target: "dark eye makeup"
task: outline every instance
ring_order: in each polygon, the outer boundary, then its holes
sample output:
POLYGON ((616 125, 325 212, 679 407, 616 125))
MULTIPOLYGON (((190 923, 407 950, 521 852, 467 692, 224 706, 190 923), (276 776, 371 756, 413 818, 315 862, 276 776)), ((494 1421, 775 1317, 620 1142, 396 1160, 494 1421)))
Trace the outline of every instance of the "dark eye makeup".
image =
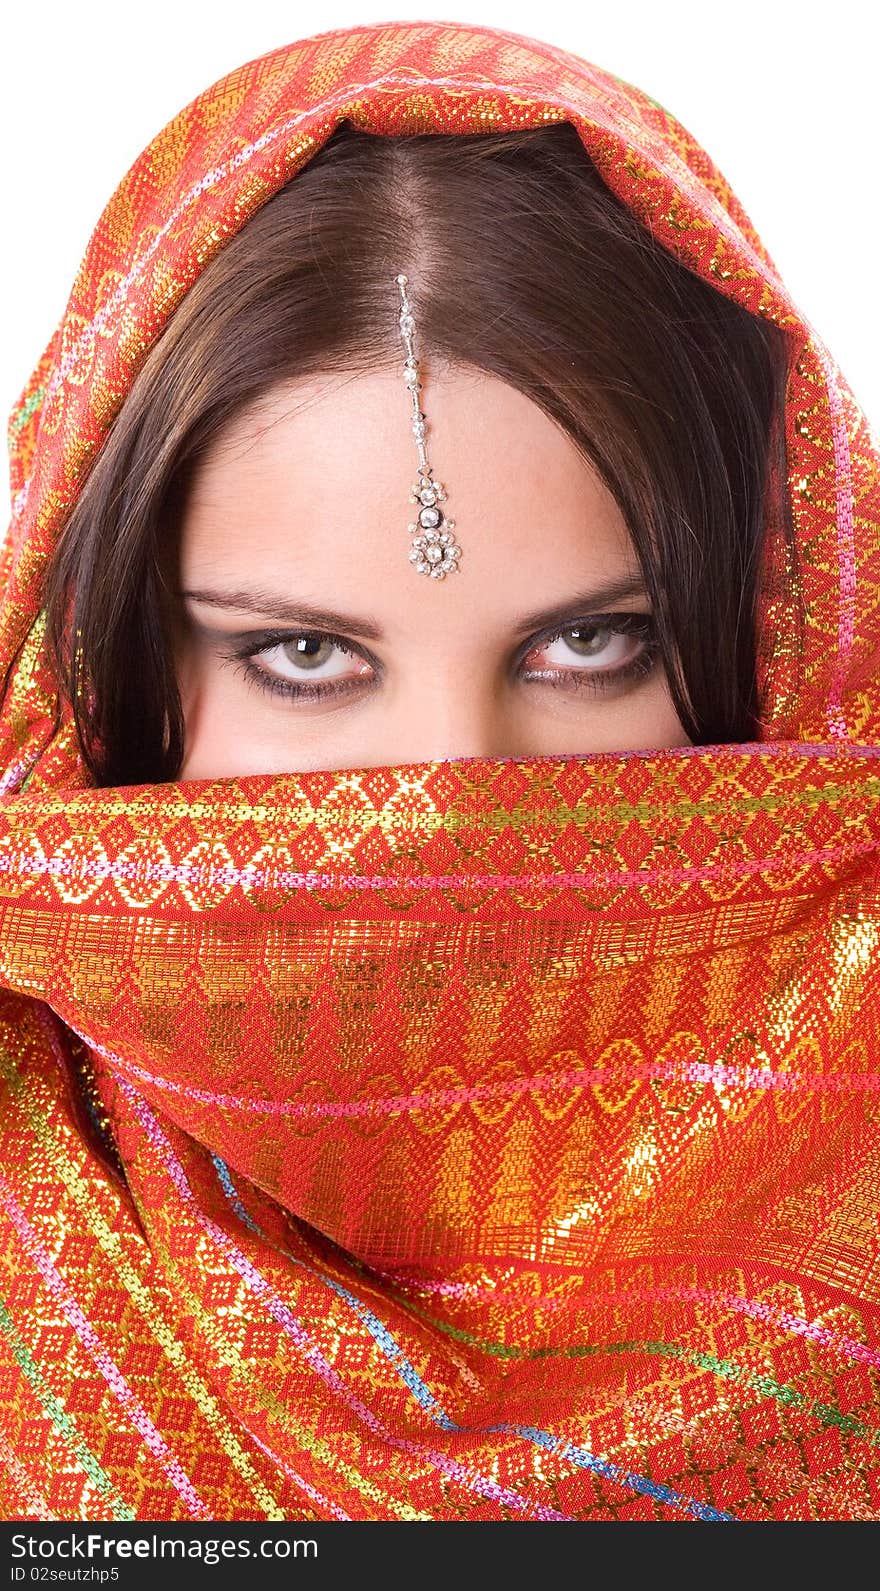
MULTIPOLYGON (((643 682, 655 669, 659 659, 659 647, 652 614, 619 612, 594 614, 530 640, 520 651, 518 661, 565 639, 574 658, 600 658, 619 639, 630 640, 629 656, 608 666, 566 667, 564 663, 541 669, 521 671, 522 682, 555 691, 619 695, 643 682), (569 638, 576 638, 573 648, 569 638)), ((346 695, 353 697, 373 688, 373 679, 364 675, 348 675, 307 683, 281 676, 256 660, 299 643, 328 643, 345 656, 366 660, 375 670, 375 663, 359 646, 333 633, 287 628, 222 637, 221 656, 242 671, 247 684, 280 699, 303 702, 328 701, 346 695)))

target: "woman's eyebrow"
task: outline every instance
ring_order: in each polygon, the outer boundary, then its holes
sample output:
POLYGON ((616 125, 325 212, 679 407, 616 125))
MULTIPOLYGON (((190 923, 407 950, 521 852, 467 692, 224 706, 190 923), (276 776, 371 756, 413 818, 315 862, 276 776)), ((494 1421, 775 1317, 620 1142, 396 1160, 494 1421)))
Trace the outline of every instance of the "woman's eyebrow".
MULTIPOLYGON (((302 602, 281 601, 271 592, 254 588, 227 591, 206 589, 181 591, 181 599, 220 609, 254 614, 275 623, 338 631, 374 640, 383 640, 383 630, 374 620, 302 602)), ((516 636, 594 612, 607 611, 615 602, 647 594, 642 574, 631 574, 617 580, 577 593, 550 608, 516 616, 512 628, 516 636)))

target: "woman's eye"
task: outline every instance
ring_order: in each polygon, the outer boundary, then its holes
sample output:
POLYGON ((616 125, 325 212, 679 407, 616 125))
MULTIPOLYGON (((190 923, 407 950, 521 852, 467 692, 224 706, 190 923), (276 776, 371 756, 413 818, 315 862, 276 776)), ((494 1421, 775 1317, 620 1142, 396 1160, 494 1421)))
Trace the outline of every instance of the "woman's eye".
POLYGON ((551 675, 560 671, 575 671, 608 673, 625 670, 645 652, 650 628, 647 615, 627 616, 627 623, 582 623, 552 637, 533 655, 543 657, 545 661, 541 667, 527 671, 533 679, 545 673, 551 675))
POLYGON ((359 666, 354 671, 355 676, 369 671, 364 662, 342 646, 334 637, 304 634, 282 640, 250 656, 258 672, 280 681, 318 684, 352 676, 352 670, 340 660, 344 659, 359 666))

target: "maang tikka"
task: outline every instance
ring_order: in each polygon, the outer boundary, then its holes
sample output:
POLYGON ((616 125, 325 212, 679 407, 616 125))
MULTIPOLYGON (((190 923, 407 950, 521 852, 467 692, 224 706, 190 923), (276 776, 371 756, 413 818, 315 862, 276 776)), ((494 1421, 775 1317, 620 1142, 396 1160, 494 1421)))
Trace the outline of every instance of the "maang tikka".
POLYGON ((419 453, 419 474, 411 488, 410 499, 420 505, 418 520, 409 524, 408 529, 413 538, 409 557, 417 572, 442 581, 449 572, 458 572, 461 550, 452 534, 455 524, 454 519, 446 519, 439 505, 447 496, 442 484, 432 479, 432 468, 427 459, 425 444, 425 415, 420 411, 418 395, 421 388, 418 374, 420 361, 414 356, 412 339, 415 326, 411 305, 406 292, 407 276, 400 274, 395 277, 400 291, 401 307, 399 319, 400 331, 407 349, 407 355, 404 366, 404 380, 410 392, 413 406, 413 430, 419 453))

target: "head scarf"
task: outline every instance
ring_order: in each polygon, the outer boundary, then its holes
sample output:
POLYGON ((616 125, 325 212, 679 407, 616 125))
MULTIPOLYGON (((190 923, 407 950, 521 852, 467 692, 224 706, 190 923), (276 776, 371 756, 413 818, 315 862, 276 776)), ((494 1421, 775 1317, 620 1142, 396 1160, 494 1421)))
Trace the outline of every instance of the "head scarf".
POLYGON ((741 205, 698 142, 649 95, 567 52, 508 32, 464 24, 393 23, 325 32, 253 61, 200 94, 144 149, 109 201, 92 236, 63 317, 10 419, 13 516, 3 551, 0 662, 15 665, 0 728, 0 1459, 4 1517, 39 1519, 551 1520, 876 1518, 880 1512, 878 962, 880 496, 877 447, 834 361, 791 298, 741 205), (91 788, 42 649, 42 574, 65 517, 153 339, 225 239, 302 168, 344 118, 372 134, 488 132, 569 120, 607 185, 671 253, 722 293, 783 329, 791 352, 785 418, 799 572, 792 572, 777 525, 767 524, 761 615, 762 738, 757 743, 638 754, 480 759, 114 789, 91 788))

